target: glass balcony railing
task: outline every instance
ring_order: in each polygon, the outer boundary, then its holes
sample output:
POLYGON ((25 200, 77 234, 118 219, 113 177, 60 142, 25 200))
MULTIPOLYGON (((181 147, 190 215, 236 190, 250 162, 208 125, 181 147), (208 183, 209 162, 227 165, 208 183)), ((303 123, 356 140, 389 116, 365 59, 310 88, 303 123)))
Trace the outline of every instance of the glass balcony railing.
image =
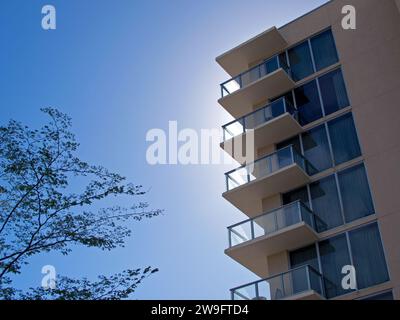
POLYGON ((316 226, 326 225, 323 221, 310 210, 305 204, 300 201, 297 201, 284 206, 258 216, 228 227, 229 239, 229 248, 240 244, 272 233, 298 223, 304 222, 317 232, 316 226))
POLYGON ((276 100, 271 103, 227 124, 223 126, 223 140, 225 141, 234 137, 238 135, 254 129, 260 125, 268 122, 281 115, 285 113, 290 113, 298 122, 298 113, 290 100, 286 96, 276 100))
POLYGON ((278 300, 288 298, 298 294, 312 290, 323 297, 325 297, 324 285, 326 285, 326 281, 321 274, 310 265, 305 265, 277 275, 232 289, 231 290, 231 296, 232 300, 278 300))
POLYGON ((230 79, 220 85, 221 89, 221 97, 224 97, 232 93, 269 74, 275 71, 280 68, 286 71, 286 72, 290 77, 290 69, 286 61, 286 58, 284 54, 280 54, 273 57, 250 69, 242 73, 237 76, 230 79))
POLYGON ((314 167, 296 150, 296 148, 292 145, 279 149, 279 150, 273 153, 263 157, 250 164, 247 164, 226 173, 225 174, 227 191, 231 190, 262 177, 266 176, 283 168, 293 164, 297 164, 306 172, 314 167))

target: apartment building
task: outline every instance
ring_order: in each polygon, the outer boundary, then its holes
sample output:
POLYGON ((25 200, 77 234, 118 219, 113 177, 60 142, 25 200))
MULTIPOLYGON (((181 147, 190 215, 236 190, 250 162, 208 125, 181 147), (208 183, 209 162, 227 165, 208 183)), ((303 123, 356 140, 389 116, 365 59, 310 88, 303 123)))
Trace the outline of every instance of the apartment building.
POLYGON ((244 214, 244 220, 228 227, 229 243, 225 253, 259 277, 259 281, 248 284, 239 284, 231 290, 231 299, 270 300, 293 299, 400 299, 400 76, 400 0, 334 0, 279 28, 273 27, 216 58, 217 62, 232 78, 221 84, 221 97, 217 102, 236 119, 223 126, 224 140, 221 147, 240 162, 240 167, 225 174, 226 189, 222 196, 244 214), (231 146, 243 142, 250 131, 254 138, 255 162, 242 162, 231 146), (344 29, 342 7, 352 5, 356 11, 356 29, 344 29), (356 281, 350 281, 353 274, 356 281))

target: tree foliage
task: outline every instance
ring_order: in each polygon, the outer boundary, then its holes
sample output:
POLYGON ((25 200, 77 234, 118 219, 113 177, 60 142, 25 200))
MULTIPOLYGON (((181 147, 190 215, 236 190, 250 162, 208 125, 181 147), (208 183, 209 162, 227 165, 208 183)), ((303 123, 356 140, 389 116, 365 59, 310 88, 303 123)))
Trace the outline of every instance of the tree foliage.
MULTIPOLYGON (((12 120, 5 126, 0 126, 0 298, 10 298, 17 292, 11 287, 10 275, 19 273, 22 267, 30 256, 43 252, 58 251, 65 255, 70 252, 72 244, 109 250, 123 246, 126 238, 132 233, 127 226, 127 220, 140 220, 157 216, 163 211, 158 209, 150 210, 146 202, 140 202, 129 207, 115 206, 100 207, 101 201, 113 197, 137 197, 146 193, 141 186, 126 182, 125 177, 112 172, 101 166, 91 165, 79 159, 76 154, 79 145, 70 131, 71 119, 66 115, 53 108, 46 108, 41 110, 50 117, 50 121, 40 129, 32 129, 12 120)), ((110 277, 101 276, 97 282, 69 279, 65 277, 58 279, 58 291, 44 291, 40 288, 32 289, 31 293, 21 293, 20 298, 84 298, 126 298, 140 282, 128 281, 127 276, 143 280, 142 278, 158 269, 147 269, 128 270, 110 277), (112 289, 110 282, 119 281, 118 290, 108 294, 107 288, 112 289)))
POLYGON ((98 277, 98 281, 90 281, 86 278, 80 279, 74 279, 66 277, 59 277, 56 288, 51 290, 41 287, 33 288, 27 292, 19 294, 19 298, 23 300, 117 300, 129 298, 130 296, 141 282, 148 276, 158 271, 159 270, 148 267, 144 269, 126 270, 120 273, 107 277, 103 275, 98 277))

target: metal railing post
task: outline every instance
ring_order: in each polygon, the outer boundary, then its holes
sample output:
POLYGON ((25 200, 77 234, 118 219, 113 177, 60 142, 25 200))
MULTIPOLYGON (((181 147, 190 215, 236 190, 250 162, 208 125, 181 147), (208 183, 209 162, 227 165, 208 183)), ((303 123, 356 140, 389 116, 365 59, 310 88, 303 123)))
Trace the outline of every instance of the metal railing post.
POLYGON ((255 239, 254 225, 254 221, 252 220, 250 220, 251 228, 251 238, 252 240, 255 239))
POLYGON ((292 161, 293 165, 295 163, 294 154, 293 145, 290 146, 290 148, 292 161))
POLYGON ((277 215, 277 211, 276 211, 272 214, 274 214, 274 219, 275 227, 274 231, 277 231, 278 229, 278 222, 277 215))
POLYGON ((272 162, 272 156, 271 156, 267 158, 267 162, 268 170, 269 173, 272 172, 273 169, 272 168, 273 163, 272 162))
POLYGON ((289 112, 287 111, 286 98, 285 97, 281 98, 283 99, 284 111, 284 113, 289 112))
POLYGON ((257 301, 259 298, 259 292, 258 283, 259 282, 255 283, 255 289, 257 301))
POLYGON ((311 286, 310 273, 310 269, 309 265, 306 266, 306 270, 307 276, 306 274, 307 279, 308 289, 312 290, 310 289, 312 289, 311 286))
POLYGON ((282 273, 281 277, 281 281, 282 287, 283 297, 286 297, 286 294, 285 289, 286 291, 284 281, 284 276, 282 273))
POLYGON ((315 213, 311 212, 307 209, 309 215, 310 213, 311 217, 311 220, 312 226, 315 231, 317 231, 316 221, 316 217, 315 213))
POLYGON ((271 108, 271 104, 267 104, 264 108, 263 112, 264 118, 264 122, 267 122, 268 121, 267 114, 267 112, 266 114, 268 108, 271 108))
POLYGON ((232 247, 231 234, 231 230, 232 229, 228 228, 228 236, 229 248, 232 247))
POLYGON ((326 298, 325 286, 323 282, 322 276, 321 274, 319 276, 320 284, 321 294, 324 295, 322 296, 326 298))
POLYGON ((302 222, 303 220, 301 206, 300 201, 298 201, 297 204, 299 212, 299 220, 300 218, 299 222, 302 222))

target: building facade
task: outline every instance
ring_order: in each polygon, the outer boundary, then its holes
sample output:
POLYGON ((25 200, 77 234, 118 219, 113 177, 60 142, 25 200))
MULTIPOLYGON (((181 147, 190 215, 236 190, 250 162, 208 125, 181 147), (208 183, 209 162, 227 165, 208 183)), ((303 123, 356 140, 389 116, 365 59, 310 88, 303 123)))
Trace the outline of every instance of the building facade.
POLYGON ((217 57, 216 61, 232 78, 221 85, 221 97, 218 101, 236 120, 223 126, 224 140, 220 146, 243 165, 226 173, 226 191, 222 196, 246 215, 246 219, 228 228, 229 244, 226 254, 258 276, 262 280, 231 289, 232 299, 276 300, 281 299, 400 299, 400 168, 400 77, 400 0, 334 0, 279 28, 272 28, 217 57), (342 8, 349 4, 355 9, 356 29, 344 29, 342 23, 343 17, 342 8), (253 150, 246 148, 248 159, 255 158, 255 162, 243 161, 235 148, 244 143, 251 133, 253 150))

